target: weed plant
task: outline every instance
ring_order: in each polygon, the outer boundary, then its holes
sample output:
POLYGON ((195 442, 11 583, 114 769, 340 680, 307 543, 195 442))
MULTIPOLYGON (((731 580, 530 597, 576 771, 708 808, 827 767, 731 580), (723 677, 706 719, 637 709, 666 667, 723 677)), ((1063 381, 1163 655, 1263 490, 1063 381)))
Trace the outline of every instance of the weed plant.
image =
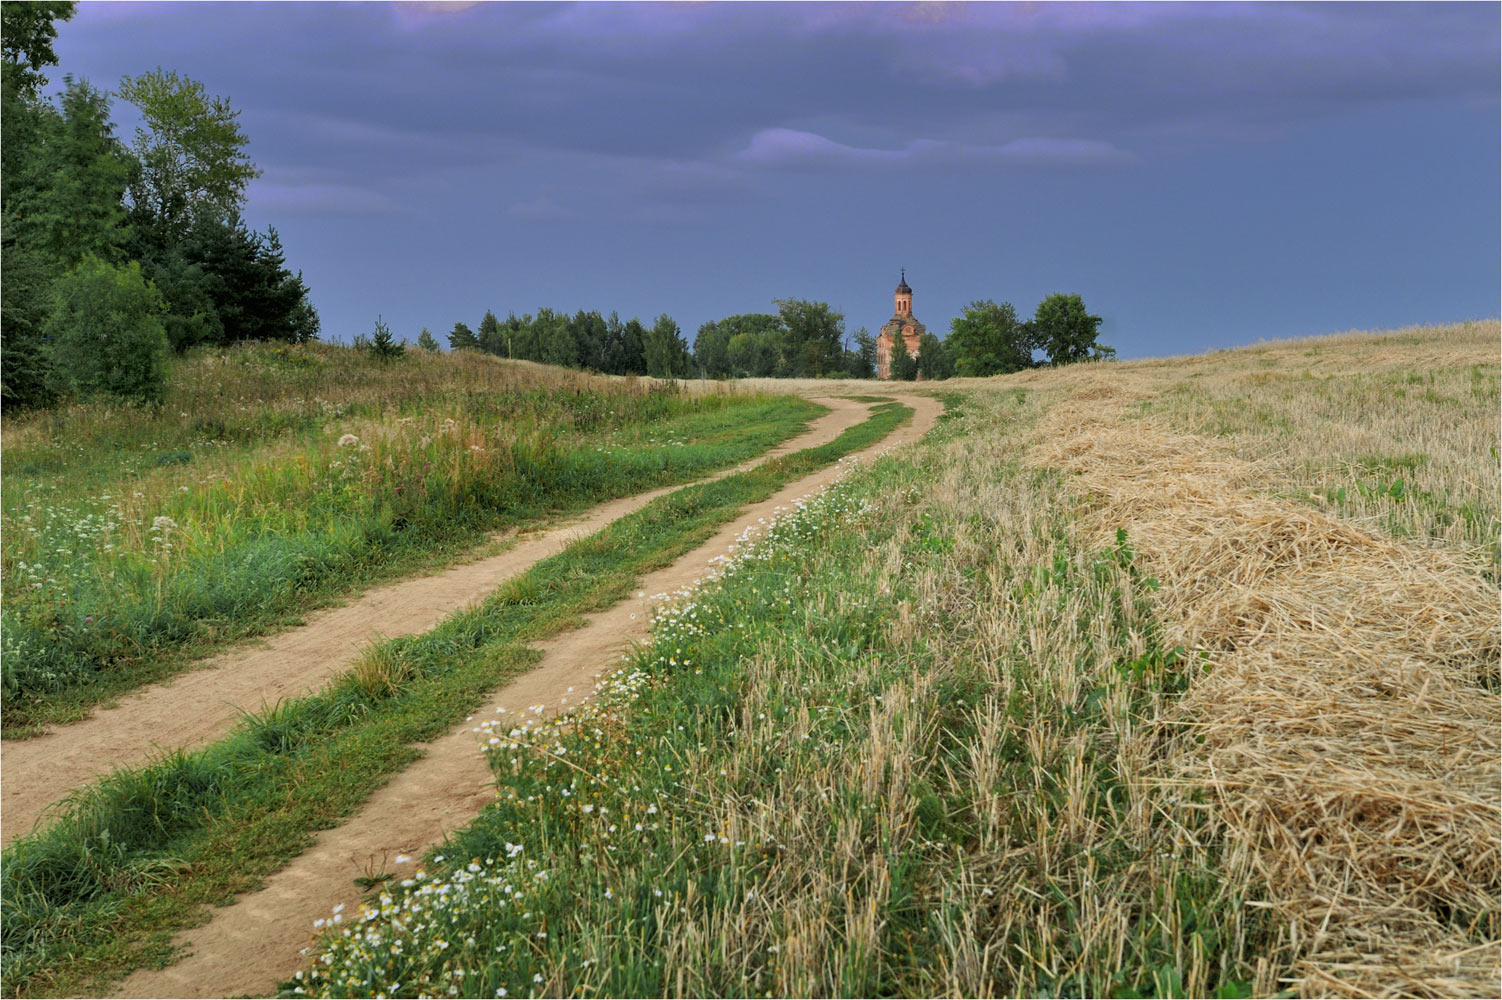
POLYGON ((801 400, 727 394, 689 395, 669 384, 550 375, 540 366, 515 366, 489 359, 416 355, 380 365, 344 348, 246 346, 179 362, 171 398, 159 411, 88 406, 6 422, 1 680, 6 734, 29 734, 40 723, 73 717, 100 698, 161 676, 217 643, 260 631, 438 552, 460 551, 496 528, 686 479, 751 457, 795 433, 818 408, 801 400))
POLYGON ((1054 475, 1024 472, 1015 457, 1037 410, 1014 394, 976 393, 966 419, 947 421, 920 450, 885 459, 786 515, 729 561, 717 579, 669 604, 655 622, 653 645, 612 678, 596 702, 553 720, 498 717, 483 726, 501 800, 432 856, 428 870, 383 891, 358 915, 334 915, 312 967, 284 986, 290 995, 632 996, 1247 995, 1250 952, 1239 899, 1220 880, 1214 843, 1194 839, 1193 804, 1145 780, 1151 742, 1139 739, 1200 668, 1198 656, 1162 646, 1150 608, 1156 582, 1140 573, 1128 537, 1095 552, 1072 535, 1072 504, 1054 475))
POLYGON ((417 754, 412 744, 433 737, 473 710, 485 692, 536 659, 525 644, 551 635, 627 595, 643 573, 665 565, 703 541, 745 505, 768 497, 787 483, 876 442, 909 418, 912 410, 890 402, 828 444, 768 461, 746 472, 676 491, 533 567, 476 608, 452 616, 426 634, 379 644, 325 691, 244 720, 234 733, 214 746, 113 775, 74 798, 54 825, 14 843, 4 854, 0 893, 5 910, 0 929, 5 994, 79 993, 165 954, 167 932, 195 922, 203 905, 245 891, 302 849, 313 830, 335 824, 417 754))

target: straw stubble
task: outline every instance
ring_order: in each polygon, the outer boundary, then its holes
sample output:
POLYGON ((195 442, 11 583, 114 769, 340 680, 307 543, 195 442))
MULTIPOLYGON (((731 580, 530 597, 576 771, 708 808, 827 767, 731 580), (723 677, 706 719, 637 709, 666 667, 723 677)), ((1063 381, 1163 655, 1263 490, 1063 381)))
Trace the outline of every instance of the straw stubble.
POLYGON ((1498 961, 1499 830, 1497 594, 1467 557, 1389 539, 1300 503, 1269 496, 1277 478, 1256 463, 1230 458, 1201 438, 1174 433, 1153 419, 1131 419, 1128 408, 1151 394, 1098 379, 1087 383, 1051 411, 1032 453, 1034 463, 1068 471, 1072 490, 1086 499, 1084 517, 1104 541, 1122 527, 1161 585, 1154 607, 1172 642, 1209 653, 1208 669, 1161 722, 1176 733, 1153 769, 1158 782, 1209 792, 1208 829, 1225 840, 1225 863, 1247 899, 1268 911, 1276 942, 1256 984, 1259 993, 1289 987, 1304 995, 1496 996, 1502 993, 1498 961))

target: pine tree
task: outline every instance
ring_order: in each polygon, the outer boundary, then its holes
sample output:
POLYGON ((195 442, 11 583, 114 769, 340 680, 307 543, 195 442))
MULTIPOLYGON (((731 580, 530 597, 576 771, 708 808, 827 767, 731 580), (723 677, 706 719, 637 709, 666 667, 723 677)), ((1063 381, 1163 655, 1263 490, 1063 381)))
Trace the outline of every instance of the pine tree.
POLYGON ((908 354, 904 337, 899 333, 895 338, 891 351, 890 366, 890 373, 893 380, 911 381, 915 380, 919 370, 917 359, 908 354))
POLYGON ((425 325, 421 330, 417 339, 417 343, 422 349, 431 353, 435 353, 439 351, 440 347, 437 341, 425 325))
POLYGON ((453 351, 464 350, 478 350, 480 345, 474 332, 464 322, 457 322, 448 335, 449 348, 453 351))
POLYGON ((394 360, 404 354, 406 346, 405 340, 400 342, 396 341, 391 332, 379 315, 368 348, 373 357, 383 362, 394 360))

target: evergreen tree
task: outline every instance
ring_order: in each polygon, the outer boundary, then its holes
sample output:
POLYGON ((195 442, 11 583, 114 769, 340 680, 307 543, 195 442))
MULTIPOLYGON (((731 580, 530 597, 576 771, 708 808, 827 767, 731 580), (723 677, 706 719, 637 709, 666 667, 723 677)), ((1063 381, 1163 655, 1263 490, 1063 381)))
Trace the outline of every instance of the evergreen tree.
POLYGON ((225 330, 213 292, 217 286, 201 264, 190 261, 179 251, 150 268, 151 280, 164 297, 168 310, 162 319, 171 348, 180 353, 200 343, 221 344, 226 342, 225 330))
POLYGON ((854 340, 857 346, 855 350, 847 352, 847 375, 852 378, 869 379, 875 378, 877 358, 877 339, 870 334, 866 328, 862 327, 854 335, 854 340))
POLYGON ((487 310, 478 327, 476 335, 479 348, 487 353, 503 357, 509 357, 507 338, 503 336, 500 324, 493 312, 487 310))
POLYGON ((0 282, 0 405, 5 409, 45 406, 55 399, 55 385, 51 375, 52 366, 43 330, 47 317, 53 275, 51 269, 41 256, 17 245, 6 228, 3 255, 3 278, 0 282))
POLYGON ((899 334, 891 350, 890 364, 889 371, 893 380, 906 381, 914 381, 919 371, 917 359, 908 354, 903 338, 899 334))
POLYGON ((44 105, 31 138, 35 141, 12 193, 17 237, 65 270, 89 254, 107 260, 119 260, 125 237, 126 212, 122 201, 133 166, 129 155, 113 135, 107 95, 69 75, 61 101, 61 112, 44 105))
POLYGON ((378 360, 384 362, 392 361, 402 356, 405 352, 406 345, 404 340, 400 342, 396 341, 388 327, 379 316, 368 344, 368 349, 372 356, 378 360))
POLYGON ((926 380, 945 380, 953 375, 953 363, 943 342, 930 332, 920 336, 919 351, 916 362, 919 371, 926 380))
POLYGON ((636 317, 621 325, 616 313, 612 313, 607 323, 607 370, 613 374, 643 374, 647 372, 643 347, 647 331, 636 317))
POLYGON ((456 322, 453 328, 447 337, 450 351, 471 350, 478 350, 480 345, 473 331, 464 322, 456 322))
POLYGON ((173 315, 190 317, 201 309, 205 298, 210 301, 221 332, 217 337, 219 343, 234 343, 247 340, 275 340, 301 344, 317 338, 320 320, 308 299, 308 291, 300 272, 294 274, 284 266, 285 258, 276 229, 270 228, 265 236, 249 229, 238 217, 225 221, 204 217, 195 221, 184 238, 162 257, 148 261, 153 278, 164 272, 177 290, 169 303, 173 315), (195 265, 198 289, 190 290, 174 280, 177 272, 190 273, 195 265))
POLYGON ((421 328, 417 341, 417 345, 425 351, 432 353, 437 353, 440 349, 440 345, 436 339, 426 326, 421 328))

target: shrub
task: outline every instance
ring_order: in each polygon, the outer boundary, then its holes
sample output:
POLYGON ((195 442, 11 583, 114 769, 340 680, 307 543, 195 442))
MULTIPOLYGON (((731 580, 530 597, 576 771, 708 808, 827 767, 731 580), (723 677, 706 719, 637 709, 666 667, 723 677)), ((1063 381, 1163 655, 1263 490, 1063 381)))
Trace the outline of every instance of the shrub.
POLYGON ((118 268, 89 255, 53 285, 55 308, 44 329, 52 344, 54 375, 59 387, 84 399, 104 395, 155 405, 164 399, 168 342, 161 319, 166 307, 157 289, 143 278, 137 261, 118 268))

